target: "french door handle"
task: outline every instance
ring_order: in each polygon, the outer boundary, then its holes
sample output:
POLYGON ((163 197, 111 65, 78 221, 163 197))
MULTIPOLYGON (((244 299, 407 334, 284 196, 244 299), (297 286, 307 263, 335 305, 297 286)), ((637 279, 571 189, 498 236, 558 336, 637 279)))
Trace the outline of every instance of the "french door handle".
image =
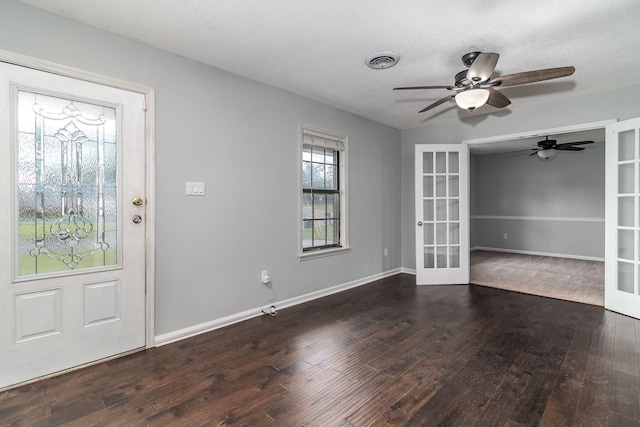
POLYGON ((423 224, 422 220, 421 222, 420 220, 417 224, 418 226, 422 226, 423 224))

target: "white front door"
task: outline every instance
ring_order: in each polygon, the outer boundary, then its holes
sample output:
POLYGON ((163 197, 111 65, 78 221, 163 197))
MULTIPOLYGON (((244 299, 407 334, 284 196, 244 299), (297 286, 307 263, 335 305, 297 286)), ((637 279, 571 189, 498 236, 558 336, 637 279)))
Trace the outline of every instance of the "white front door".
POLYGON ((606 193, 605 216, 606 222, 605 257, 605 308, 617 312, 640 319, 640 289, 639 282, 640 268, 640 118, 611 124, 606 127, 606 193))
POLYGON ((416 146, 415 152, 416 196, 416 268, 417 284, 422 285, 453 284, 469 284, 469 229, 468 176, 469 162, 467 144, 425 144, 416 146))
POLYGON ((134 93, 0 62, 0 389, 145 346, 145 166, 144 95, 134 93))

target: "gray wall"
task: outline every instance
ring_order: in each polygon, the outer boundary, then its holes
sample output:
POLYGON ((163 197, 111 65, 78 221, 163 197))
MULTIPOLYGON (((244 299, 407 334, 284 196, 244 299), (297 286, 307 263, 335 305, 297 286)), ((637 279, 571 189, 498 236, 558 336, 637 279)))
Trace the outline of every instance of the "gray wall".
POLYGON ((471 182, 472 192, 471 215, 471 246, 583 257, 604 258, 604 195, 605 165, 604 142, 600 141, 581 152, 559 152, 555 159, 546 161, 535 156, 530 158, 528 152, 519 155, 509 154, 498 154, 471 156, 471 182), (487 216, 503 218, 482 218, 487 216), (506 232, 507 240, 502 237, 506 232))
MULTIPOLYGON (((414 148, 415 144, 440 143, 459 143, 463 140, 516 133, 611 119, 622 120, 640 116, 640 85, 580 96, 564 98, 554 102, 542 103, 516 111, 510 111, 508 107, 494 115, 478 116, 457 121, 440 123, 402 131, 401 161, 402 165, 401 187, 402 195, 402 267, 411 269, 415 268, 415 241, 414 148)), ((512 103, 518 103, 517 97, 512 97, 512 103)))
POLYGON ((156 91, 157 195, 156 334, 163 334, 211 321, 258 307, 271 293, 260 284, 260 271, 268 268, 279 300, 300 296, 400 267, 400 131, 277 89, 260 84, 9 0, 0 2, 0 49, 6 50, 153 87, 156 91), (300 123, 307 124, 349 136, 350 252, 346 254, 297 262, 298 232, 298 148, 300 123), (184 196, 186 181, 205 181, 207 192, 205 197, 184 196), (389 256, 383 257, 384 247, 389 248, 389 256))

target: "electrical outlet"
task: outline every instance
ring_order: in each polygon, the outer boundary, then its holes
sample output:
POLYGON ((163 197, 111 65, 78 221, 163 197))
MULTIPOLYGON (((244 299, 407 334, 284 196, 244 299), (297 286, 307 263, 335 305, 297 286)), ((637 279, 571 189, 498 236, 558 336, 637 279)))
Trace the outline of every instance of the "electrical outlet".
POLYGON ((505 241, 508 237, 507 233, 504 233, 503 235, 503 239, 505 239, 505 241))
POLYGON ((269 270, 263 270, 261 273, 261 282, 264 284, 269 284, 271 281, 268 271, 269 270))
POLYGON ((388 256, 388 248, 384 248, 384 251, 383 252, 385 257, 388 256))

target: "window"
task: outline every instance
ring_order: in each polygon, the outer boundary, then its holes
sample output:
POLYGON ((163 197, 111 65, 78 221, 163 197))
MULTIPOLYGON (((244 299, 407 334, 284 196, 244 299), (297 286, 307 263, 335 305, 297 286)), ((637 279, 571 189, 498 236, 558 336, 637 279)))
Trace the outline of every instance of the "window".
POLYGON ((347 240, 346 191, 346 138, 309 129, 302 128, 301 201, 300 259, 331 254, 348 250, 347 240))

